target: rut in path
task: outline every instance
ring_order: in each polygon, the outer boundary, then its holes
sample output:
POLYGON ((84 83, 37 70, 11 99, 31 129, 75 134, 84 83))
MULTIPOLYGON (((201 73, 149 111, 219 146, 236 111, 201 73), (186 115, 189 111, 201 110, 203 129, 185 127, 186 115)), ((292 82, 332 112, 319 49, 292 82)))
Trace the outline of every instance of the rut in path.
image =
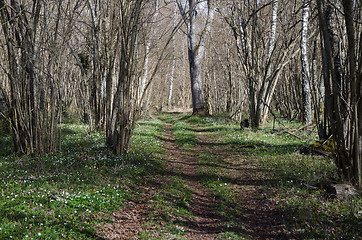
POLYGON ((167 152, 168 168, 170 172, 178 173, 183 179, 184 183, 193 193, 193 197, 190 205, 190 209, 195 218, 192 221, 188 223, 188 229, 186 229, 186 237, 192 239, 216 239, 219 233, 224 232, 221 226, 222 220, 221 216, 216 213, 215 210, 216 201, 214 196, 199 182, 199 177, 197 171, 198 146, 192 150, 180 150, 180 147, 174 139, 171 129, 171 125, 167 124, 166 127, 166 142, 165 147, 167 152))

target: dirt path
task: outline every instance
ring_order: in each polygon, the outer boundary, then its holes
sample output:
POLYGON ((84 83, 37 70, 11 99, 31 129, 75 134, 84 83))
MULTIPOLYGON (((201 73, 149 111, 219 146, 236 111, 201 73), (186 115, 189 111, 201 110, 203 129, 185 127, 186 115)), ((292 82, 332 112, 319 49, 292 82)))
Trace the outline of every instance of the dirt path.
POLYGON ((182 149, 175 141, 171 129, 171 125, 167 124, 166 131, 166 147, 168 158, 168 167, 173 171, 180 172, 186 184, 193 192, 195 197, 192 201, 191 210, 196 217, 190 228, 186 237, 190 239, 216 239, 220 233, 228 230, 223 228, 223 217, 218 214, 215 209, 217 202, 211 192, 202 185, 199 181, 200 179, 198 171, 199 165, 198 158, 201 151, 208 152, 215 157, 222 159, 223 164, 219 166, 222 171, 221 176, 228 179, 233 186, 234 190, 239 193, 238 198, 238 202, 241 206, 243 210, 243 223, 247 234, 253 239, 293 239, 293 236, 287 231, 283 221, 283 213, 277 210, 274 203, 268 199, 267 193, 263 191, 266 186, 272 183, 268 180, 262 170, 252 162, 245 160, 242 155, 234 150, 232 146, 225 145, 218 140, 223 136, 216 136, 216 134, 194 128, 197 133, 198 139, 198 143, 193 150, 182 149))
POLYGON ((220 226, 222 221, 220 216, 214 210, 216 202, 215 197, 199 182, 199 178, 197 170, 198 160, 197 161, 200 145, 191 150, 180 149, 180 147, 175 140, 172 133, 170 124, 166 124, 166 137, 165 146, 168 162, 167 166, 171 172, 181 173, 179 174, 183 179, 185 184, 192 192, 194 197, 193 198, 190 205, 190 209, 194 217, 193 221, 188 223, 189 228, 185 229, 186 234, 185 237, 191 239, 216 239, 218 234, 224 230, 220 226))
MULTIPOLYGON (((254 164, 251 160, 247 160, 230 145, 221 142, 222 136, 218 136, 216 132, 209 132, 205 129, 201 130, 193 126, 193 130, 197 133, 198 143, 192 149, 183 149, 177 142, 172 132, 172 124, 165 123, 165 134, 162 139, 165 152, 167 174, 163 176, 156 176, 161 186, 166 184, 173 175, 179 178, 192 193, 192 198, 188 207, 194 217, 184 220, 184 234, 182 239, 208 240, 220 239, 220 234, 229 231, 242 232, 246 239, 295 239, 287 230, 283 222, 283 213, 277 210, 275 203, 268 198, 268 193, 264 191, 266 186, 272 184, 272 180, 267 178, 264 170, 254 164), (214 208, 220 205, 220 200, 207 188, 200 181, 200 171, 203 167, 199 161, 200 154, 205 152, 219 161, 207 163, 208 167, 212 166, 212 171, 216 170, 222 181, 228 184, 236 194, 237 198, 234 203, 228 206, 230 215, 237 223, 238 227, 227 229, 225 215, 223 216, 214 208)), ((143 225, 152 210, 151 204, 154 194, 160 189, 155 185, 143 198, 142 202, 131 202, 125 206, 121 213, 115 214, 113 223, 106 226, 106 239, 139 239, 139 232, 149 231, 143 225)), ((158 235, 154 235, 155 239, 164 239, 158 235)), ((238 238, 221 238, 224 239, 245 239, 237 237, 238 238)))
POLYGON ((263 172, 264 170, 257 166, 249 160, 244 159, 242 155, 234 150, 231 146, 223 145, 217 142, 213 137, 202 134, 198 134, 200 144, 203 146, 203 149, 222 159, 223 164, 220 166, 223 172, 223 177, 227 179, 233 186, 233 187, 238 194, 238 202, 242 205, 244 218, 243 220, 246 231, 251 238, 256 239, 294 239, 291 233, 287 231, 283 219, 284 213, 277 210, 275 203, 268 199, 268 194, 265 190, 265 187, 271 184, 273 180, 267 178, 263 172))

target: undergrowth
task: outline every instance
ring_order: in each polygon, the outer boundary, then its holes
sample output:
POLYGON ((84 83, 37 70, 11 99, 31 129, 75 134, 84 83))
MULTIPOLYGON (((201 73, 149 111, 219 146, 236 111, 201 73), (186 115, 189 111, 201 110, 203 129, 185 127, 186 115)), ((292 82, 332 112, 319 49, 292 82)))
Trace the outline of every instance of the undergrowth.
POLYGON ((140 193, 138 186, 141 179, 162 170, 160 161, 155 158, 154 154, 161 151, 161 143, 157 137, 162 131, 162 123, 157 120, 144 122, 139 122, 132 139, 132 149, 129 155, 114 156, 104 145, 105 139, 103 134, 97 132, 89 133, 87 126, 78 124, 63 124, 63 133, 62 152, 41 156, 23 156, 7 155, 0 157, 0 239, 94 239, 102 237, 99 231, 102 225, 111 221, 113 211, 119 211, 122 206, 131 199, 138 198, 140 193))

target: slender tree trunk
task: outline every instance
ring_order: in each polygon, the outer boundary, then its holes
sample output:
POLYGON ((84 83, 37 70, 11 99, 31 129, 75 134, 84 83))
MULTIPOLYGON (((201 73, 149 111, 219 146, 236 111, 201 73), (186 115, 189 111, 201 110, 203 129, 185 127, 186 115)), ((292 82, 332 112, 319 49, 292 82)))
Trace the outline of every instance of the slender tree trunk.
POLYGON ((263 123, 265 123, 268 117, 270 107, 270 103, 275 90, 276 85, 278 81, 278 77, 272 76, 273 73, 271 68, 272 60, 273 55, 275 50, 276 34, 277 23, 279 2, 278 0, 273 0, 272 8, 271 25, 269 40, 268 56, 265 65, 266 65, 265 74, 263 78, 257 98, 256 115, 256 121, 263 123))
MULTIPOLYGON (((256 73, 256 69, 255 48, 255 41, 257 18, 256 14, 253 14, 252 19, 252 26, 251 47, 251 59, 252 63, 251 65, 251 69, 249 69, 248 79, 249 91, 249 104, 250 124, 251 128, 255 128, 255 129, 259 127, 260 122, 257 116, 257 114, 256 107, 257 109, 256 100, 256 88, 255 84, 256 80, 255 78, 256 76, 255 71, 256 73)), ((254 2, 254 6, 256 9, 257 4, 255 0, 254 2)))
POLYGON ((91 0, 87 0, 87 4, 91 15, 91 31, 92 29, 91 42, 92 69, 92 75, 90 87, 89 102, 90 106, 89 115, 90 113, 89 119, 89 123, 91 130, 101 127, 99 125, 101 117, 100 114, 100 83, 101 79, 100 62, 99 36, 100 30, 100 14, 99 12, 100 8, 100 4, 99 0, 95 0, 93 3, 91 0))
POLYGON ((137 101, 139 105, 141 105, 143 104, 139 102, 144 91, 146 86, 149 69, 149 59, 151 44, 151 40, 149 39, 146 40, 145 49, 145 54, 143 66, 143 73, 140 80, 140 86, 138 96, 138 101, 137 101))
MULTIPOLYGON (((170 109, 172 105, 173 87, 174 83, 174 79, 176 63, 175 50, 176 52, 175 36, 173 36, 172 39, 172 49, 173 47, 172 62, 171 71, 169 87, 168 102, 168 108, 170 109)), ((174 12, 174 16, 173 27, 177 26, 176 25, 176 21, 177 7, 175 4, 174 12)))
POLYGON ((319 83, 318 79, 316 54, 317 42, 315 39, 313 49, 311 73, 312 83, 314 95, 314 102, 316 118, 317 125, 318 131, 319 139, 323 140, 327 139, 327 134, 326 130, 327 130, 324 126, 326 121, 325 117, 324 108, 324 82, 322 76, 319 83))
MULTIPOLYGON (((143 73, 140 82, 140 84, 138 96, 139 99, 137 101, 138 105, 142 107, 140 108, 143 108, 143 103, 140 102, 143 94, 146 89, 146 86, 149 73, 149 60, 151 48, 152 39, 149 36, 146 40, 145 47, 145 54, 143 66, 143 73)), ((158 20, 159 8, 159 0, 156 0, 155 2, 155 6, 154 13, 151 19, 153 21, 151 22, 156 22, 158 20)), ((156 33, 157 32, 153 32, 154 36, 156 33)))
POLYGON ((341 65, 339 47, 339 40, 336 34, 336 25, 337 21, 332 4, 321 1, 317 1, 319 18, 319 22, 321 30, 323 42, 322 43, 322 52, 324 64, 323 69, 326 94, 326 106, 330 123, 331 130, 335 144, 336 164, 342 176, 345 180, 352 180, 353 171, 350 154, 348 150, 348 138, 349 132, 346 132, 344 128, 344 123, 349 121, 344 115, 344 94, 341 90, 340 86, 344 81, 341 71, 341 65))
POLYGON ((228 48, 227 50, 227 66, 227 71, 225 71, 226 76, 227 74, 228 86, 227 97, 226 108, 226 112, 230 114, 231 114, 232 110, 232 92, 233 88, 232 79, 232 68, 230 62, 230 53, 228 48))
POLYGON ((271 22, 271 34, 269 38, 269 43, 268 56, 268 60, 270 60, 273 54, 275 48, 276 32, 277 23, 278 11, 278 0, 273 0, 273 6, 271 22))
POLYGON ((173 56, 171 70, 170 81, 169 86, 168 103, 168 108, 170 109, 172 106, 173 87, 174 81, 175 69, 176 61, 175 56, 173 56))
POLYGON ((362 33, 360 34, 359 53, 359 69, 357 75, 357 91, 359 91, 358 106, 358 115, 359 135, 359 146, 360 152, 358 168, 358 177, 359 187, 362 188, 361 184, 362 180, 362 162, 361 164, 362 158, 362 98, 362 49, 362 33))
POLYGON ((362 184, 362 164, 360 144, 360 138, 362 137, 362 133, 359 132, 358 107, 358 101, 361 96, 358 88, 357 75, 356 61, 357 61, 356 55, 355 34, 354 23, 352 15, 353 11, 353 0, 343 0, 344 14, 346 23, 346 27, 348 40, 348 52, 349 68, 349 72, 351 95, 351 102, 350 104, 352 113, 351 120, 351 135, 352 133, 351 150, 352 150, 351 155, 353 159, 353 172, 354 176, 352 180, 357 183, 361 188, 362 184))
POLYGON ((303 122, 306 124, 311 124, 313 116, 312 115, 311 97, 310 76, 309 70, 308 51, 307 53, 308 46, 307 42, 308 38, 308 28, 309 6, 309 0, 304 0, 303 4, 302 17, 302 30, 300 46, 301 50, 301 55, 302 77, 302 84, 303 106, 303 122))

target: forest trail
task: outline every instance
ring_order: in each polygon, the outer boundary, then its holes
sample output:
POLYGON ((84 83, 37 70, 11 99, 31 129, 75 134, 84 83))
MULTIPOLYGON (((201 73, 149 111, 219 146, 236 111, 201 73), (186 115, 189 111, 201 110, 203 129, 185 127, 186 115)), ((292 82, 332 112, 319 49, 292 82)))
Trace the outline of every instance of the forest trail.
MULTIPOLYGON (((191 125, 190 130, 198 137, 194 145, 186 147, 180 145, 180 141, 176 139, 173 129, 175 124, 163 120, 164 128, 164 133, 161 139, 164 151, 166 173, 155 177, 157 184, 140 202, 133 202, 125 207, 117 218, 121 220, 116 224, 109 225, 109 228, 114 228, 110 232, 118 231, 117 236, 109 239, 193 239, 197 240, 226 239, 294 239, 287 230, 283 222, 283 213, 277 210, 273 201, 269 200, 265 189, 267 185, 271 184, 271 180, 266 178, 262 170, 250 160, 245 160, 240 152, 236 151, 232 145, 225 144, 222 140, 222 136, 216 131, 212 131, 203 127, 191 125), (150 226, 146 223, 155 219, 155 210, 152 206, 158 192, 169 184, 175 176, 192 194, 191 199, 186 203, 186 207, 191 213, 192 217, 159 217, 165 221, 177 223, 176 227, 182 229, 182 237, 176 237, 166 229, 161 230, 154 226, 150 226), (209 179, 223 182, 218 189, 208 185, 209 179), (148 232, 147 236, 140 237, 140 232, 148 232), (232 190, 232 197, 222 194, 230 194, 227 192, 232 190), (225 188, 226 184, 229 190, 225 188)), ((183 121, 179 119, 172 119, 177 122, 183 121)))
POLYGON ((179 146, 172 133, 172 125, 166 122, 165 127, 165 132, 166 134, 164 146, 166 150, 167 160, 167 167, 169 171, 173 172, 182 177, 182 179, 186 186, 192 191, 193 195, 189 208, 194 216, 193 220, 187 224, 189 228, 185 230, 187 239, 216 239, 219 233, 223 232, 221 224, 222 219, 220 215, 214 211, 214 209, 216 202, 215 196, 199 182, 199 175, 197 171, 197 164, 198 152, 201 150, 199 145, 192 149, 184 149, 179 146))

